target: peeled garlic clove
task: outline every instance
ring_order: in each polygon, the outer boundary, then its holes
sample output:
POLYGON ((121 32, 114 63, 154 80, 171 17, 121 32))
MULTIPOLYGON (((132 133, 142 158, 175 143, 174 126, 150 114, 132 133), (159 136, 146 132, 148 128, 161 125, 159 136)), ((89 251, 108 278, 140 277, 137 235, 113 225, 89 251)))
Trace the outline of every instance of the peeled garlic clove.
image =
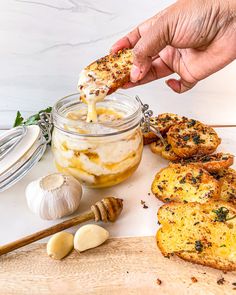
POLYGON ((92 224, 88 224, 83 226, 78 229, 75 235, 74 240, 74 247, 77 251, 81 252, 98 246, 105 242, 109 237, 109 232, 103 228, 97 225, 92 224))
POLYGON ((51 258, 59 260, 63 258, 69 254, 72 251, 73 247, 73 235, 67 232, 60 232, 55 234, 50 238, 50 239, 47 244, 47 253, 51 258))
POLYGON ((33 212, 38 215, 43 219, 51 220, 60 218, 67 215, 71 214, 76 211, 79 206, 82 195, 82 187, 78 180, 76 180, 73 176, 57 173, 48 175, 32 182, 27 185, 26 192, 26 197, 28 206, 31 210, 33 212))

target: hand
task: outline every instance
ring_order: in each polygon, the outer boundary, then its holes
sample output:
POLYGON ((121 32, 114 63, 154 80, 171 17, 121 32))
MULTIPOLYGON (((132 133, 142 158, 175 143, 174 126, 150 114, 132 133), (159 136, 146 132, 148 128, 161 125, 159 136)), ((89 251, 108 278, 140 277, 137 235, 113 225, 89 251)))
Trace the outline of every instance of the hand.
POLYGON ((176 92, 181 93, 191 89, 199 81, 205 78, 224 67, 236 58, 236 0, 180 0, 174 4, 143 23, 113 45, 111 51, 116 52, 123 48, 133 48, 134 59, 131 74, 131 82, 124 86, 127 88, 142 84, 177 73, 180 77, 179 81, 175 79, 170 79, 166 81, 168 86, 176 92))

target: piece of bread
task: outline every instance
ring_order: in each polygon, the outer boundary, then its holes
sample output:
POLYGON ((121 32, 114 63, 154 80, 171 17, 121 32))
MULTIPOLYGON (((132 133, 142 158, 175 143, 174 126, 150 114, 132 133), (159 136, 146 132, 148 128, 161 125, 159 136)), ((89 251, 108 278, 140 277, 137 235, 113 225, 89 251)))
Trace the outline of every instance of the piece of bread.
POLYGON ((158 219, 161 226, 156 235, 157 244, 163 255, 167 257, 175 254, 184 259, 191 262, 208 266, 226 271, 236 270, 236 208, 227 202, 219 201, 210 201, 203 204, 197 203, 185 203, 187 204, 173 202, 163 205, 158 212, 158 219))
MULTIPOLYGON (((164 158, 170 161, 180 161, 180 159, 173 151, 171 145, 166 142, 165 146, 160 139, 157 139, 156 141, 150 144, 150 148, 153 153, 158 154, 164 158)), ((164 139, 166 139, 165 136, 164 139)))
POLYGON ((154 195, 160 200, 164 202, 174 201, 181 202, 198 202, 202 203, 214 198, 217 199, 219 195, 219 185, 218 181, 205 170, 195 165, 187 164, 189 165, 172 164, 172 165, 161 170, 156 175, 152 184, 151 189, 154 195))
MULTIPOLYGON (((166 134, 170 127, 180 122, 182 122, 188 120, 187 118, 179 116, 180 115, 169 113, 162 113, 164 114, 160 114, 156 117, 151 117, 150 119, 150 123, 154 128, 158 128, 161 134, 164 135, 166 134)), ((149 144, 158 140, 158 137, 153 132, 143 133, 144 145, 149 144)))
POLYGON ((216 153, 216 154, 201 156, 195 156, 191 158, 183 159, 171 160, 175 163, 179 163, 182 165, 190 164, 199 166, 203 168, 209 172, 216 172, 229 167, 233 165, 234 157, 233 155, 226 153, 216 153))
POLYGON ((236 205, 236 171, 233 169, 232 169, 228 168, 230 169, 226 169, 220 173, 222 173, 222 175, 219 180, 220 186, 220 199, 231 203, 235 205, 236 205))
POLYGON ((213 153, 219 145, 221 141, 216 132, 210 127, 205 125, 198 121, 190 120, 190 121, 179 123, 175 125, 170 128, 167 134, 167 140, 169 144, 171 144, 173 150, 179 157, 184 158, 188 158, 197 155, 205 155, 213 153))
MULTIPOLYGON (((97 81, 97 87, 99 91, 99 84, 101 84, 101 89, 105 88, 109 89, 108 94, 112 93, 125 84, 130 81, 130 73, 132 65, 133 60, 132 49, 124 49, 119 51, 119 52, 115 54, 111 54, 101 58, 92 63, 83 70, 83 73, 88 76, 88 80, 91 78, 93 81, 97 81)), ((83 90, 84 85, 79 85, 80 90, 83 90)), ((89 82, 85 79, 85 84, 89 82)))
POLYGON ((157 135, 150 131, 150 132, 143 133, 143 143, 144 145, 148 145, 156 141, 157 139, 158 141, 158 139, 157 135))

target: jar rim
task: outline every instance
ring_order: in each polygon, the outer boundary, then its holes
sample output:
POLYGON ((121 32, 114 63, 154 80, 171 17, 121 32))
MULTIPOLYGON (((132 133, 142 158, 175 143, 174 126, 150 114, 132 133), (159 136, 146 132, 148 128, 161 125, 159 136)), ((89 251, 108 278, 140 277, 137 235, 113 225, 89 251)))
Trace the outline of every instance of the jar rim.
MULTIPOLYGON (((52 112, 52 117, 54 126, 64 132, 74 135, 84 137, 99 137, 119 134, 132 129, 140 124, 142 117, 142 106, 140 100, 137 96, 133 97, 119 92, 114 93, 106 97, 103 103, 109 101, 109 102, 118 101, 121 105, 121 99, 117 98, 117 96, 121 97, 127 101, 133 104, 134 110, 132 113, 123 118, 118 122, 106 122, 101 125, 112 129, 112 132, 96 133, 81 133, 67 129, 63 126, 70 126, 72 122, 74 126, 76 122, 85 124, 92 124, 90 123, 86 123, 81 120, 74 120, 70 119, 63 114, 63 110, 64 111, 72 106, 80 104, 85 104, 78 99, 75 101, 75 97, 81 96, 79 92, 77 92, 63 97, 57 101, 53 107, 52 112)), ((125 105, 123 101, 124 107, 125 105)))

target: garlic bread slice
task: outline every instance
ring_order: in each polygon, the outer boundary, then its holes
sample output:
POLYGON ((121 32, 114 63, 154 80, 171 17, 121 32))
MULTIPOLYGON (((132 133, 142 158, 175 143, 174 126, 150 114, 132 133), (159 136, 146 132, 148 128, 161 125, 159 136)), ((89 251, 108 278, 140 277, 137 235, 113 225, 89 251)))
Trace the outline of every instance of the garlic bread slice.
POLYGON ((174 163, 179 163, 183 165, 190 164, 199 166, 203 168, 209 172, 216 172, 229 167, 233 165, 234 157, 233 155, 226 153, 216 153, 216 154, 200 156, 194 156, 190 158, 178 160, 174 160, 174 163))
POLYGON ((172 164, 172 165, 163 169, 157 173, 153 182, 151 189, 154 195, 160 200, 164 202, 174 201, 181 202, 196 202, 203 203, 213 198, 218 198, 219 194, 219 184, 217 180, 206 171, 200 167, 194 165, 188 164, 189 165, 172 164))
POLYGON ((220 185, 220 199, 231 203, 235 205, 236 205, 236 172, 234 169, 230 169, 230 168, 226 170, 225 169, 223 175, 220 179, 219 181, 220 185))
MULTIPOLYGON (((151 117, 150 119, 150 123, 154 128, 158 128, 161 134, 164 135, 166 134, 170 127, 180 122, 188 120, 187 118, 179 116, 180 115, 169 113, 164 113, 160 114, 156 117, 151 117)), ((158 137, 153 132, 143 133, 144 141, 144 145, 149 144, 158 140, 158 137)))
POLYGON ((165 146, 160 139, 157 139, 156 141, 150 144, 150 148, 153 153, 158 154, 164 158, 170 161, 180 161, 180 158, 174 153, 172 148, 171 145, 166 142, 165 146))
POLYGON ((158 141, 158 138, 156 134, 150 131, 150 132, 143 133, 143 143, 144 145, 148 145, 156 141, 157 139, 158 141))
MULTIPOLYGON (((132 65, 133 60, 132 49, 123 49, 115 54, 111 54, 101 58, 92 63, 88 66, 83 69, 81 76, 83 77, 79 82, 79 88, 83 94, 83 88, 87 88, 89 83, 95 85, 93 86, 96 95, 99 96, 101 91, 107 92, 109 95, 125 84, 130 81, 130 73, 132 65)), ((83 96, 82 99, 87 100, 83 96)), ((93 91, 93 89, 90 90, 93 91)))
POLYGON ((197 155, 205 155, 213 153, 219 145, 221 141, 216 132, 210 127, 201 123, 201 122, 194 120, 189 120, 189 121, 176 124, 170 128, 167 134, 167 140, 169 144, 171 144, 173 150, 179 157, 184 158, 188 158, 197 155))
POLYGON ((223 270, 228 271, 236 270, 236 208, 227 202, 213 200, 203 204, 197 203, 185 203, 187 204, 173 202, 163 205, 158 212, 158 219, 161 226, 156 235, 157 244, 163 255, 167 257, 175 254, 184 259, 191 262, 204 265, 223 270))

